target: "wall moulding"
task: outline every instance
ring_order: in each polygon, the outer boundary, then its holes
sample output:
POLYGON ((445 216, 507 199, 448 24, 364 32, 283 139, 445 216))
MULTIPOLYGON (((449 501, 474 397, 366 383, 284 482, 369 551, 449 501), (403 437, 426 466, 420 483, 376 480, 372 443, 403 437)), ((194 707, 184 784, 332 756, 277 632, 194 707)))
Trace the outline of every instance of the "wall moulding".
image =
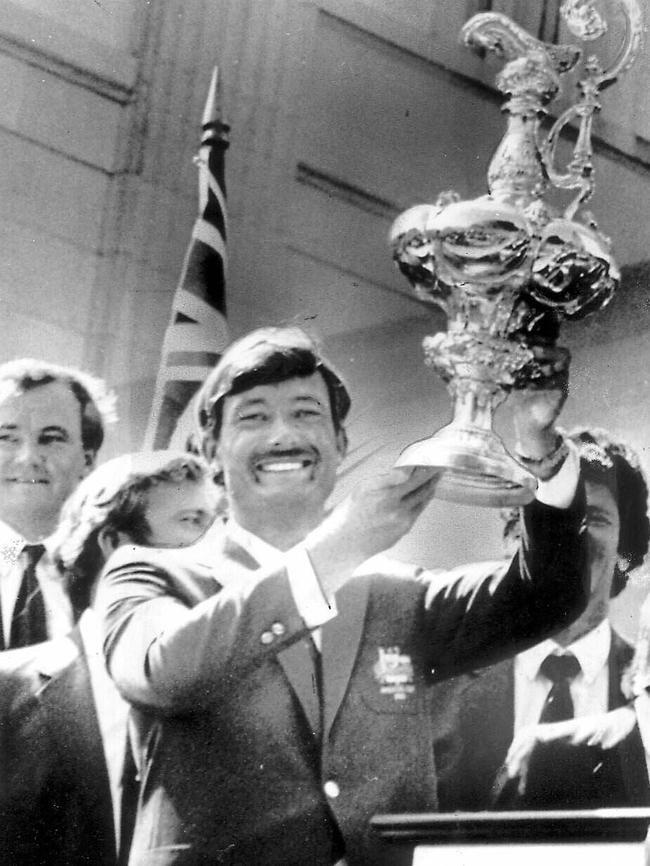
POLYGON ((329 173, 318 169, 303 162, 299 162, 296 167, 295 178, 297 182, 312 187, 329 196, 335 197, 361 210, 386 219, 392 219, 399 213, 400 205, 375 195, 334 176, 329 173))
POLYGON ((127 104, 132 98, 136 82, 138 63, 135 57, 77 32, 56 21, 19 8, 10 2, 3 6, 3 13, 0 22, 0 52, 92 92, 102 97, 121 104, 127 104))

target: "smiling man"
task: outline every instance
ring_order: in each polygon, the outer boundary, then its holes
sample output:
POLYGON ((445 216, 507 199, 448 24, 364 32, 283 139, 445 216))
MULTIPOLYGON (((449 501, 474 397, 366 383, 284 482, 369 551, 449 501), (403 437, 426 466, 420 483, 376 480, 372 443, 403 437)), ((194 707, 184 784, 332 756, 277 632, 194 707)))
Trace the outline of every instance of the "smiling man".
POLYGON ((75 615, 64 591, 59 571, 52 564, 47 541, 56 527, 61 507, 80 480, 92 469, 104 436, 104 424, 110 413, 110 401, 102 382, 75 370, 25 358, 0 365, 0 646, 5 649, 31 644, 69 631, 75 615))
POLYGON ((265 329, 252 333, 230 346, 200 392, 198 417, 204 454, 224 486, 230 512, 225 532, 179 554, 121 548, 108 563, 100 591, 109 672, 134 709, 142 789, 130 865, 321 866, 396 863, 394 850, 384 851, 368 826, 375 812, 433 810, 437 802, 429 703, 434 681, 504 657, 531 644, 577 615, 585 599, 577 457, 558 436, 553 425, 567 394, 554 377, 547 388, 521 396, 515 414, 521 451, 545 478, 536 501, 526 508, 521 556, 493 571, 471 566, 444 576, 394 562, 371 566, 368 559, 390 548, 412 525, 435 492, 436 476, 428 469, 393 469, 362 484, 331 511, 327 506, 347 444, 343 425, 351 404, 346 387, 312 340, 298 328, 265 329))

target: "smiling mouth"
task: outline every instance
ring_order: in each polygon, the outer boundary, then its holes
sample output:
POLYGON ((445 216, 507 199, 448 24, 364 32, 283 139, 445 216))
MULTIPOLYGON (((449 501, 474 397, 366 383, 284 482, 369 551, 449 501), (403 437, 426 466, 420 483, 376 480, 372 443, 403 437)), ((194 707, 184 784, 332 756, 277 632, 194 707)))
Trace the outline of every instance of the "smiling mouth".
POLYGON ((293 453, 284 455, 276 454, 271 454, 256 458, 252 462, 253 469, 256 477, 265 476, 273 476, 288 475, 292 473, 301 473, 307 470, 312 470, 315 466, 317 462, 317 455, 301 453, 298 455, 293 453))

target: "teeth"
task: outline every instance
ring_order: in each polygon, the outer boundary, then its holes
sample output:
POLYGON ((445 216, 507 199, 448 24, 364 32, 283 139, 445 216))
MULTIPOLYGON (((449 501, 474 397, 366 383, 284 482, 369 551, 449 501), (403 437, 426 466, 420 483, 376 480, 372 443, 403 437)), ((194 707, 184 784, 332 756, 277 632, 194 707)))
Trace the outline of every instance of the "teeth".
POLYGON ((269 463, 258 466, 261 471, 272 472, 283 472, 296 471, 302 469, 306 464, 302 462, 289 463, 285 462, 281 463, 269 463))

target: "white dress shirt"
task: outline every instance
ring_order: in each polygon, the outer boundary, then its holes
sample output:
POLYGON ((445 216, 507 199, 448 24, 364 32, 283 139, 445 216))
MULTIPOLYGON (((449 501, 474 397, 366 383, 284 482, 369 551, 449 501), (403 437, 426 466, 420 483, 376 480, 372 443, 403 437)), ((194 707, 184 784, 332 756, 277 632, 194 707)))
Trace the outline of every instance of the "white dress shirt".
POLYGON ((102 648, 101 627, 98 617, 92 609, 88 608, 83 612, 78 623, 90 673, 91 685, 109 780, 113 811, 116 845, 119 853, 120 837, 120 810, 122 798, 122 783, 127 732, 127 722, 129 706, 121 697, 113 681, 106 670, 102 648))
POLYGON ((515 698, 515 732, 525 726, 537 724, 544 704, 552 685, 551 681, 539 672, 541 664, 550 653, 572 652, 580 663, 581 671, 569 684, 576 717, 608 712, 609 678, 608 658, 611 646, 611 629, 609 620, 605 620, 594 629, 567 647, 562 647, 554 639, 548 639, 515 657, 514 668, 515 698))
MULTIPOLYGON (((13 614, 20 587, 25 566, 23 550, 28 543, 21 535, 6 524, 0 520, 0 606, 2 613, 2 626, 5 640, 9 639, 13 614)), ((45 547, 45 551, 36 566, 36 577, 42 592, 46 616, 47 632, 49 637, 63 636, 69 632, 73 624, 73 612, 62 577, 51 556, 51 539, 46 539, 41 542, 45 547)))

